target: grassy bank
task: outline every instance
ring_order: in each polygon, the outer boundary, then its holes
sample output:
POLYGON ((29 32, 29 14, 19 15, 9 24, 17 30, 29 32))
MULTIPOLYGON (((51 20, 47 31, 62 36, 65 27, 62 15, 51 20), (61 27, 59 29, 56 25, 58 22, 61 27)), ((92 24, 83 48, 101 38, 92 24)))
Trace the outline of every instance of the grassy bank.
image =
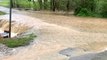
POLYGON ((9 7, 9 0, 3 0, 0 2, 0 6, 9 7))
POLYGON ((0 11, 0 15, 3 15, 7 13, 5 13, 0 11))
POLYGON ((22 46, 29 45, 32 40, 33 42, 33 40, 36 36, 33 34, 31 34, 25 37, 19 38, 10 38, 4 39, 0 39, 0 43, 5 45, 11 48, 19 47, 22 46))

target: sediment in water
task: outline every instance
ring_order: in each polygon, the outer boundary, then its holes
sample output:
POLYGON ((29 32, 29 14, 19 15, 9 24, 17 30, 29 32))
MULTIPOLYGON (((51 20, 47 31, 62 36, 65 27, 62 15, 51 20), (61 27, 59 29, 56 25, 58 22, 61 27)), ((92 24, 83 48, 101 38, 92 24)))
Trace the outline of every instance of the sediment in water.
MULTIPOLYGON (((12 21, 12 22, 11 26, 12 24, 11 29, 11 37, 14 37, 28 30, 30 28, 24 24, 15 22, 16 21, 12 21)), ((4 33, 4 31, 9 31, 9 21, 1 19, 0 20, 0 33, 4 33)))

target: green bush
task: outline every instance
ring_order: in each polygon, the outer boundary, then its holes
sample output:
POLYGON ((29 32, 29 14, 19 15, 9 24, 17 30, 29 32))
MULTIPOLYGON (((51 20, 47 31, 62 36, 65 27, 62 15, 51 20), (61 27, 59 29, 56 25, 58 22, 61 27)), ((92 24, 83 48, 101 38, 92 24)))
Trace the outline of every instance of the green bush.
POLYGON ((107 17, 107 0, 82 0, 76 3, 79 5, 79 7, 78 5, 74 12, 74 15, 81 16, 86 16, 99 17, 107 17))
POLYGON ((93 0, 80 0, 77 2, 76 0, 77 5, 78 4, 74 12, 74 15, 81 16, 94 16, 95 6, 95 1, 93 0))
POLYGON ((85 8, 81 8, 83 9, 79 9, 81 10, 77 13, 80 13, 76 15, 79 16, 89 16, 89 11, 85 8))
POLYGON ((94 16, 94 14, 91 10, 90 12, 87 8, 79 8, 75 10, 75 14, 73 15, 80 16, 85 16, 83 17, 88 16, 94 16))
POLYGON ((35 35, 31 34, 30 35, 25 37, 19 38, 12 38, 2 39, 1 38, 0 43, 5 45, 11 48, 22 46, 28 45, 34 38, 35 37, 37 37, 35 35))
POLYGON ((97 2, 96 3, 96 11, 95 12, 101 16, 99 17, 107 17, 107 1, 106 0, 102 0, 97 2))

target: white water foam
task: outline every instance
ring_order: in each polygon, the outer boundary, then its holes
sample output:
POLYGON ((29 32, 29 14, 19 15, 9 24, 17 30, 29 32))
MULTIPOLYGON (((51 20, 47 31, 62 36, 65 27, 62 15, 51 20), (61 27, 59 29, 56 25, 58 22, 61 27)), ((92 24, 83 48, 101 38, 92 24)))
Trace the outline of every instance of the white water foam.
MULTIPOLYGON (((11 36, 12 38, 18 35, 16 34, 18 33, 15 33, 11 32, 11 36)), ((4 32, 0 27, 0 34, 4 33, 4 32)))

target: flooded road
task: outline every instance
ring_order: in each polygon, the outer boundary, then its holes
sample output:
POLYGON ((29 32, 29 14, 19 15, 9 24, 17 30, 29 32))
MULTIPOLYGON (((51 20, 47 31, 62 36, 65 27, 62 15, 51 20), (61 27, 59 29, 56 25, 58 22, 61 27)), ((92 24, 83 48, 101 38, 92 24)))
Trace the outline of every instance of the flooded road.
MULTIPOLYGON (((73 28, 71 28, 59 25, 53 23, 49 23, 45 22, 42 20, 38 18, 29 16, 27 15, 17 13, 17 10, 13 10, 12 21, 14 21, 18 23, 22 23, 33 28, 33 31, 29 31, 35 33, 37 36, 37 38, 35 38, 35 42, 31 45, 20 49, 20 50, 17 54, 9 56, 5 56, 2 58, 0 60, 79 60, 83 59, 88 60, 97 60, 101 58, 102 59, 101 60, 107 59, 105 56, 106 56, 106 53, 102 52, 107 48, 107 34, 105 33, 96 33, 82 32, 73 28), (67 48, 79 48, 83 50, 78 50, 72 54, 76 54, 71 57, 68 57, 64 55, 59 54, 60 51, 64 49, 66 49, 67 48), (90 53, 92 53, 92 54, 90 57, 90 53), (103 59, 102 58, 103 56, 105 58, 103 59)), ((0 11, 4 11, 4 12, 8 13, 8 9, 9 8, 0 7, 1 8, 0 11)), ((3 19, 8 20, 8 14, 7 15, 1 16, 0 15, 0 19, 3 19)), ((65 21, 60 22, 63 24, 65 21)))
POLYGON ((7 8, 0 6, 0 11, 7 13, 9 13, 9 8, 7 8))

